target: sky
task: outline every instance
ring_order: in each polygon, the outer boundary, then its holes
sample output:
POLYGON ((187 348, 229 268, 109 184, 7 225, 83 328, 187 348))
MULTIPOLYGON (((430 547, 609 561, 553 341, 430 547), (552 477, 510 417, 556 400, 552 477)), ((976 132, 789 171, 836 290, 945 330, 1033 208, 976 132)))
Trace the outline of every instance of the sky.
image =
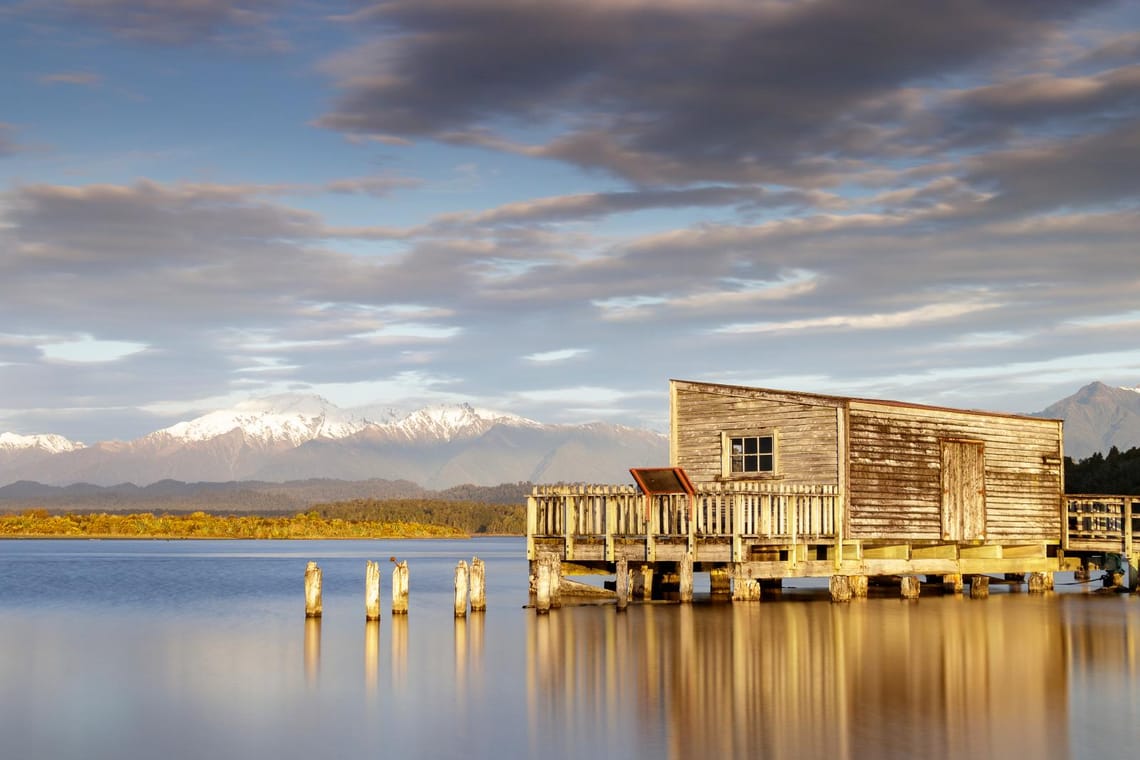
POLYGON ((318 394, 341 407, 468 403, 552 423, 609 422, 666 430, 670 378, 1015 412, 1035 412, 1091 381, 1140 385, 1140 4, 1058 0, 921 2, 906 0, 431 0, 9 0, 0 7, 0 432, 61 434, 80 441, 126 440, 244 399, 285 392, 318 394))

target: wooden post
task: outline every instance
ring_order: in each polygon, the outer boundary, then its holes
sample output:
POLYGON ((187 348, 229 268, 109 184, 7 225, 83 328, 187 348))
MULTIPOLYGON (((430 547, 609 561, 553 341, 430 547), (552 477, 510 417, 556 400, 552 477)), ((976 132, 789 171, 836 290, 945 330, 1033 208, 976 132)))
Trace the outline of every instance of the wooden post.
POLYGON ((392 576, 392 611, 394 615, 406 615, 408 611, 409 581, 409 574, 407 562, 396 562, 395 557, 390 560, 395 563, 392 576))
POLYGON ((483 560, 476 557, 472 560, 471 567, 470 590, 470 602, 471 612, 481 612, 486 610, 486 603, 485 565, 483 560))
POLYGON ((537 560, 536 595, 536 610, 538 614, 548 614, 551 604, 551 571, 552 567, 549 554, 541 554, 537 560))
POLYGON ((629 574, 628 561, 625 559, 619 559, 616 564, 615 588, 617 596, 617 607, 618 611, 625 611, 628 604, 629 594, 629 574))
POLYGON ((365 585, 365 595, 366 621, 380 620, 380 572, 378 563, 370 560, 366 562, 365 585))
POLYGON ((963 579, 961 574, 948 574, 942 576, 943 590, 956 594, 962 594, 964 588, 963 579))
POLYGON ((917 576, 903 576, 900 581, 900 591, 902 598, 911 600, 918 599, 921 588, 921 584, 917 576))
POLYGON ((305 594, 306 618, 320 618, 322 614, 322 571, 314 561, 309 561, 306 566, 305 577, 305 594))
POLYGON ((1028 593, 1035 594, 1045 593, 1051 587, 1051 574, 1042 572, 1031 572, 1028 577, 1028 593))
POLYGON ((538 488, 536 485, 532 490, 532 495, 527 498, 527 558, 532 561, 536 558, 535 545, 535 537, 538 527, 538 504, 536 496, 538 488))
POLYGON ((556 608, 561 608, 561 589, 562 571, 561 567, 562 559, 560 555, 554 554, 549 556, 551 567, 550 581, 551 591, 551 607, 556 608))
POLYGON ((855 576, 848 576, 848 583, 850 587, 853 598, 867 598, 868 594, 868 577, 865 575, 857 575, 855 576))
POLYGON ((679 590, 680 600, 683 604, 692 602, 693 596, 693 566, 694 560, 692 551, 688 551, 682 558, 680 564, 680 586, 679 590))
POLYGON ((731 590, 731 577, 727 568, 718 568, 710 571, 710 593, 714 596, 726 596, 730 594, 731 590))
POLYGON ((654 571, 651 565, 646 564, 642 566, 643 592, 643 599, 648 600, 652 599, 654 580, 654 571))
POLYGON ((829 582, 829 589, 832 602, 846 602, 851 600, 852 596, 852 590, 849 576, 841 575, 831 575, 829 582))
POLYGON ((460 560, 456 567, 454 585, 454 613, 457 618, 465 618, 467 613, 467 608, 469 588, 469 569, 466 561, 460 560))
POLYGON ((985 575, 973 575, 970 580, 970 591, 969 595, 971 599, 984 599, 989 597, 989 577, 985 575))

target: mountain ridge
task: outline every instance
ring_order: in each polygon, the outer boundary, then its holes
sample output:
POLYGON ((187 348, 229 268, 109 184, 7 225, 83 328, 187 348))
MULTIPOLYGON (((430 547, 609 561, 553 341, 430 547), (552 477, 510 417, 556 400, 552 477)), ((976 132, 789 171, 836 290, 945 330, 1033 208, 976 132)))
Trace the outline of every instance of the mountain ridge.
POLYGON ((165 479, 182 481, 283 480, 312 477, 358 480, 380 477, 412 480, 425 487, 442 488, 468 483, 487 486, 505 482, 568 480, 628 480, 627 467, 667 463, 667 439, 659 433, 600 422, 577 425, 551 425, 515 415, 458 404, 429 406, 404 414, 389 409, 380 421, 351 409, 342 409, 318 396, 287 394, 244 401, 229 409, 217 410, 128 441, 104 441, 84 446, 56 436, 53 447, 36 443, 49 437, 7 435, 12 445, 0 449, 0 483, 29 480, 57 486, 86 481, 103 487, 128 482, 143 486, 165 479))

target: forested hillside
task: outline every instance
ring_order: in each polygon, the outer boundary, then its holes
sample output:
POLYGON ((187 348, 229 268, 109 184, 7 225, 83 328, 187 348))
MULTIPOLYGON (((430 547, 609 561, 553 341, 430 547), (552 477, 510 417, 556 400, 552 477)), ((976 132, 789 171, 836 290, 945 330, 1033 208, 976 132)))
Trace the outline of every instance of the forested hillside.
POLYGON ((1099 494, 1140 495, 1140 448, 1132 448, 1122 453, 1114 445, 1105 456, 1098 452, 1087 458, 1077 461, 1067 457, 1065 463, 1065 492, 1072 494, 1099 494))
POLYGON ((426 499, 380 500, 370 499, 359 499, 346 502, 316 505, 314 509, 319 516, 327 520, 362 521, 386 523, 413 523, 454 528, 469 534, 510 534, 521 535, 525 533, 526 508, 524 502, 514 505, 492 504, 467 501, 450 501, 426 499))

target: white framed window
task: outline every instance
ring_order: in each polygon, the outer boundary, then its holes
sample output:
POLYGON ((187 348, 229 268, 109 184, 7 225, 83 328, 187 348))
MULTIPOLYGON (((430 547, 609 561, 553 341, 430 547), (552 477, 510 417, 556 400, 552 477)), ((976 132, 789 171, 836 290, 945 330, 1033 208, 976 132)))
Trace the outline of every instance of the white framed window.
POLYGON ((722 434, 722 477, 742 477, 770 476, 778 473, 777 436, 775 431, 760 431, 756 432, 738 433, 734 432, 722 434))

